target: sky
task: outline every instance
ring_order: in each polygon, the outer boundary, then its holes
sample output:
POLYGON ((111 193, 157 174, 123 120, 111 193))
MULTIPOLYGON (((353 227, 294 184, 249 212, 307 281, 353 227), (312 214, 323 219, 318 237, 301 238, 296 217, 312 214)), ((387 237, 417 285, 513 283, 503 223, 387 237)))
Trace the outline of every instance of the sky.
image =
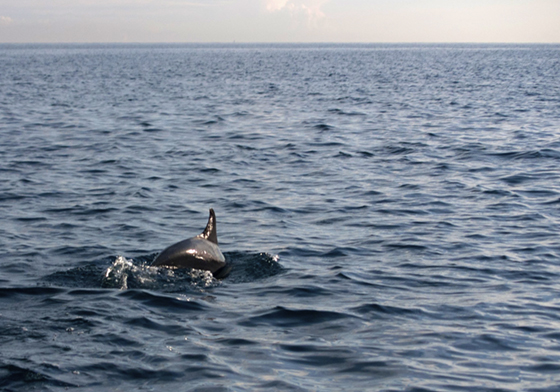
POLYGON ((0 43, 47 42, 294 42, 457 42, 560 43, 560 0, 0 0, 0 43))

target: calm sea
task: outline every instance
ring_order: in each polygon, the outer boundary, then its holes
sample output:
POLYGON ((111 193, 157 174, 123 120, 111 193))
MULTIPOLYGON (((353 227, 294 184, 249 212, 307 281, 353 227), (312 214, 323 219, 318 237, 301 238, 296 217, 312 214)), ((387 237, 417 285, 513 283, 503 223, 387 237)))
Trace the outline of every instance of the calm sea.
POLYGON ((0 391, 83 391, 559 391, 560 382, 560 45, 0 45, 0 391), (203 231, 210 207, 216 210, 220 247, 233 267, 231 276, 219 281, 200 271, 173 271, 148 267, 158 252, 173 243, 203 231))

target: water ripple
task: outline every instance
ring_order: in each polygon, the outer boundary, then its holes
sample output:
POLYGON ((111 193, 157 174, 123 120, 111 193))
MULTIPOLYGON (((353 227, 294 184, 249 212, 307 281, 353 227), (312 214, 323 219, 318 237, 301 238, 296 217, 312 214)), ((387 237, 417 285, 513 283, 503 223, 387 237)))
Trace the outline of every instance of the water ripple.
POLYGON ((447 45, 293 44, 45 45, 1 45, 0 56, 0 214, 0 259, 3 265, 0 280, 0 389, 7 390, 242 390, 518 391, 558 389, 558 325, 560 197, 558 166, 559 71, 557 45, 447 45), (165 246, 202 232, 210 206, 217 211, 220 246, 233 271, 220 281, 204 271, 153 269, 149 264, 165 246))

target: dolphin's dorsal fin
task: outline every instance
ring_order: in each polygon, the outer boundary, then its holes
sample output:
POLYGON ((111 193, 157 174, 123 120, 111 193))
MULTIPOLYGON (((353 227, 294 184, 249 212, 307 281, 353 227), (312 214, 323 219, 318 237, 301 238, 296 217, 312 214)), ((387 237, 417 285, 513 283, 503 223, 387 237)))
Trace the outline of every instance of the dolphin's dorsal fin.
POLYGON ((200 236, 201 237, 207 240, 216 244, 218 244, 217 238, 216 219, 214 210, 212 208, 209 210, 210 214, 206 228, 200 236))

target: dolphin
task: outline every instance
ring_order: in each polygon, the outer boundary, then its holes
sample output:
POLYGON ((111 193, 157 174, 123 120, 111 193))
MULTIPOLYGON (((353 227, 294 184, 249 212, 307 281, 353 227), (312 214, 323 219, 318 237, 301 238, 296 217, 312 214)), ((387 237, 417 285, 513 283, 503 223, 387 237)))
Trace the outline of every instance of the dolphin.
POLYGON ((209 210, 210 215, 205 229, 200 235, 181 241, 170 246, 164 249, 156 258, 150 266, 176 268, 190 268, 202 270, 207 270, 213 273, 214 277, 219 278, 223 278, 229 274, 231 266, 227 265, 223 254, 218 246, 216 224, 216 219, 214 209, 209 210))

